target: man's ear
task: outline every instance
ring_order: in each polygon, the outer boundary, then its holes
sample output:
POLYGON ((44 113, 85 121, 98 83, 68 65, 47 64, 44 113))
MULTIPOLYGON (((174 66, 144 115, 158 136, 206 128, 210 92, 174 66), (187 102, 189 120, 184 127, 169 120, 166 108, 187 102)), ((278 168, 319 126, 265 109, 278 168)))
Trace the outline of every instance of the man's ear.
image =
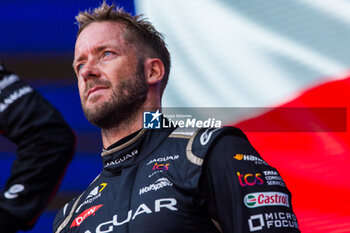
POLYGON ((144 69, 146 80, 149 85, 154 85, 158 83, 162 80, 164 76, 165 70, 164 66, 161 60, 157 58, 147 58, 144 63, 144 69))

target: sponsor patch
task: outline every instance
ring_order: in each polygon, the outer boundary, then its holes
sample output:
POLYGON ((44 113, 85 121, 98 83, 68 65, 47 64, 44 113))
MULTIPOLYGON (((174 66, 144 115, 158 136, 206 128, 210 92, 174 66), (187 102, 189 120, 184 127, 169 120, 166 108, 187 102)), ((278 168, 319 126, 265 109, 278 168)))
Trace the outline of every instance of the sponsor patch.
POLYGON ((237 172, 237 175, 240 185, 243 187, 247 186, 262 185, 264 184, 264 182, 262 178, 262 174, 260 173, 248 173, 242 174, 239 172, 237 172))
POLYGON ((163 188, 167 186, 173 186, 173 183, 168 180, 168 179, 163 177, 163 178, 158 179, 156 182, 148 186, 144 187, 139 190, 139 195, 141 195, 150 191, 156 191, 163 188))
POLYGON ((78 226, 80 226, 83 221, 87 218, 92 215, 95 215, 96 211, 103 206, 102 204, 100 205, 94 206, 88 209, 81 213, 78 217, 74 219, 72 223, 70 228, 78 226))
POLYGON ((112 161, 106 163, 105 168, 110 166, 117 165, 133 157, 138 154, 138 150, 135 150, 131 152, 116 159, 112 161))
POLYGON ((155 163, 153 166, 152 170, 160 170, 167 171, 169 169, 170 163, 155 163))
POLYGON ((162 210, 173 211, 178 211, 177 204, 177 200, 173 198, 162 198, 164 199, 159 199, 155 200, 153 205, 149 206, 148 206, 144 203, 140 204, 137 209, 130 209, 130 210, 126 212, 121 214, 122 215, 115 214, 110 220, 103 222, 97 226, 95 231, 92 232, 120 232, 115 229, 115 227, 116 227, 126 224, 133 220, 137 217, 142 216, 145 214, 151 214, 155 213, 162 212, 162 210))
POLYGON ((278 192, 257 192, 255 193, 251 193, 247 194, 244 198, 244 204, 249 208, 254 208, 266 206, 284 206, 289 207, 288 195, 284 193, 278 192))
POLYGON ((260 185, 265 184, 271 186, 276 186, 286 187, 286 186, 282 178, 276 170, 267 170, 261 172, 243 173, 237 172, 237 176, 240 184, 242 187, 249 186, 260 185))
POLYGON ((6 110, 11 104, 21 97, 33 91, 34 90, 30 87, 28 85, 17 90, 12 93, 7 97, 2 101, 4 102, 0 102, 0 112, 2 112, 6 110))
POLYGON ((264 229, 281 228, 294 228, 298 229, 298 223, 295 215, 290 213, 282 212, 271 212, 267 213, 264 213, 250 216, 248 220, 248 223, 250 231, 251 232, 259 231, 264 229))
POLYGON ((179 155, 175 155, 173 156, 166 156, 155 159, 152 159, 146 164, 149 165, 153 163, 165 162, 169 160, 177 160, 179 157, 179 155))
POLYGON ((101 183, 101 184, 95 187, 85 199, 85 201, 81 204, 79 206, 76 210, 75 212, 78 213, 81 208, 87 204, 89 204, 96 200, 97 199, 101 196, 101 193, 107 185, 107 183, 101 183))
POLYGON ((200 137, 200 142, 202 146, 203 144, 203 146, 207 144, 210 140, 211 137, 213 133, 221 129, 222 128, 208 128, 208 130, 207 128, 203 134, 202 132, 202 135, 200 137))
POLYGON ((254 155, 237 154, 233 157, 233 158, 240 161, 248 161, 253 162, 258 165, 268 165, 264 160, 254 155))
POLYGON ((267 171, 263 171, 265 180, 266 180, 267 185, 275 185, 283 187, 287 187, 286 186, 282 178, 278 173, 277 171, 273 170, 269 170, 267 171))
POLYGON ((153 172, 149 175, 148 176, 149 178, 155 175, 156 174, 168 171, 170 167, 171 164, 169 163, 159 163, 157 162, 153 164, 152 169, 153 172))
POLYGON ((148 178, 149 178, 159 173, 162 173, 164 171, 162 170, 157 170, 153 172, 149 175, 148 174, 148 178))
POLYGON ((1 92, 1 91, 5 89, 7 87, 11 85, 20 79, 17 77, 19 76, 15 75, 11 74, 11 75, 4 77, 0 82, 0 94, 1 92))

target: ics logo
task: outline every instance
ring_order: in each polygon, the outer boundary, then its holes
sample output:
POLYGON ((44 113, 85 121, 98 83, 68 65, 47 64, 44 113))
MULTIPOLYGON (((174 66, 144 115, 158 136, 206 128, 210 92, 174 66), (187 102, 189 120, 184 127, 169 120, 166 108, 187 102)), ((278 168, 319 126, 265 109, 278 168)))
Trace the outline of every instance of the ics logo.
POLYGON ((153 170, 162 170, 167 171, 169 169, 170 163, 162 164, 155 163, 152 169, 153 170))
POLYGON ((161 127, 161 117, 159 116, 163 115, 159 112, 159 108, 156 112, 144 112, 143 117, 143 128, 150 129, 160 129, 161 127))

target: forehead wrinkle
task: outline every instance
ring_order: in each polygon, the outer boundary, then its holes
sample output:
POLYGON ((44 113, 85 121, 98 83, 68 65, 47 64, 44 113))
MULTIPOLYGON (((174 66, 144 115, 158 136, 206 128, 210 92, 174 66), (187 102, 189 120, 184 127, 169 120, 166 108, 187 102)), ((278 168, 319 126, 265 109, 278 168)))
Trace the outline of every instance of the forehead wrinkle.
POLYGON ((101 45, 101 43, 95 43, 99 46, 90 45, 86 48, 80 49, 82 51, 78 51, 76 48, 75 55, 77 54, 77 56, 75 56, 73 63, 76 63, 80 61, 85 59, 86 55, 90 53, 90 51, 94 54, 98 53, 103 50, 109 47, 114 47, 112 46, 107 44, 105 45, 101 45))
POLYGON ((82 31, 82 33, 78 36, 75 47, 75 53, 79 55, 85 53, 86 50, 88 53, 91 51, 96 53, 105 48, 110 47, 119 50, 125 51, 128 43, 123 35, 126 26, 118 24, 109 22, 95 22, 90 25, 82 31), (114 28, 103 28, 98 32, 93 33, 88 31, 92 25, 99 24, 103 24, 101 23, 105 23, 105 25, 110 25, 114 28), (110 35, 106 36, 100 38, 92 37, 97 33, 103 35, 110 35), (81 51, 79 54, 79 50, 81 51))
POLYGON ((106 49, 110 48, 117 51, 117 52, 124 51, 126 50, 125 45, 127 44, 123 43, 124 45, 125 46, 118 45, 121 44, 117 42, 116 44, 110 43, 101 44, 104 42, 100 42, 102 43, 95 43, 99 45, 97 46, 90 46, 90 48, 85 48, 83 52, 79 53, 78 52, 78 57, 75 59, 74 59, 73 63, 77 63, 78 62, 85 59, 85 53, 89 54, 89 50, 93 53, 91 54, 97 54, 106 49), (88 52, 86 52, 87 50, 88 52))

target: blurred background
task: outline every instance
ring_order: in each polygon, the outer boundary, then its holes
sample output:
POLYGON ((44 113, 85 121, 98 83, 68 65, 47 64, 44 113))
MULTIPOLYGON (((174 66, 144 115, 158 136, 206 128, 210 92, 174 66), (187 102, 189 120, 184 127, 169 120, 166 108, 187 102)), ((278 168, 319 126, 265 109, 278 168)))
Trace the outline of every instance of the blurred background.
MULTIPOLYGON (((270 165, 277 167, 293 195, 292 203, 302 232, 350 232, 350 177, 347 172, 350 167, 350 141, 348 127, 349 117, 347 113, 350 103, 350 13, 350 0, 297 0, 291 1, 269 0, 232 1, 228 0, 133 0, 123 0, 115 2, 133 14, 144 14, 164 35, 172 56, 172 70, 163 100, 164 107, 221 107, 235 109, 225 116, 228 124, 239 126, 246 132, 252 144, 270 165), (321 113, 310 111, 301 117, 293 111, 278 111, 287 108, 301 108, 306 109, 315 107, 328 110, 321 113), (301 124, 308 119, 320 127, 308 127, 301 130, 289 122, 301 124), (274 130, 257 128, 268 123, 274 130), (250 108, 249 113, 242 114, 241 109, 250 108), (336 115, 337 109, 344 110, 341 116, 336 115), (334 123, 340 123, 341 127, 334 127, 334 123)), ((0 59, 8 69, 16 73, 42 93, 53 105, 57 107, 77 134, 78 141, 76 154, 67 172, 57 196, 40 218, 32 233, 50 232, 55 212, 73 197, 81 193, 102 169, 100 154, 102 145, 99 130, 88 123, 82 112, 72 65, 75 38, 77 27, 74 23, 74 17, 79 11, 98 6, 100 1, 84 0, 43 1, 0 0, 0 59)), ((0 137, 0 190, 3 186, 10 173, 11 164, 14 159, 16 146, 0 137)))

